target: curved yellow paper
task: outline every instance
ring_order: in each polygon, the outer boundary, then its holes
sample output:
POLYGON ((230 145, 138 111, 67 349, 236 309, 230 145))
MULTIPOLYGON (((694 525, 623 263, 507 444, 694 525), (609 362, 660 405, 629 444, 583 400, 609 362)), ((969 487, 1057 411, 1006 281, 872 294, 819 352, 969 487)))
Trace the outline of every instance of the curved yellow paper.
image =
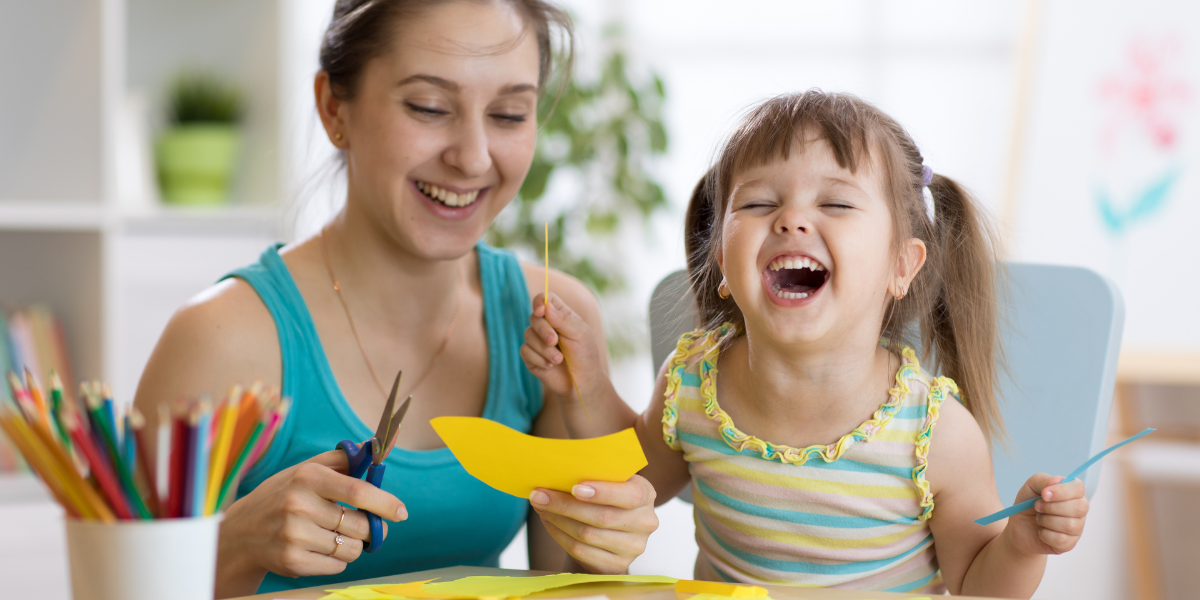
POLYGON ((526 499, 534 489, 540 487, 569 493, 573 486, 585 481, 624 482, 648 464, 633 428, 603 437, 578 440, 540 438, 524 434, 490 420, 474 417, 436 417, 429 422, 469 474, 497 490, 526 499))

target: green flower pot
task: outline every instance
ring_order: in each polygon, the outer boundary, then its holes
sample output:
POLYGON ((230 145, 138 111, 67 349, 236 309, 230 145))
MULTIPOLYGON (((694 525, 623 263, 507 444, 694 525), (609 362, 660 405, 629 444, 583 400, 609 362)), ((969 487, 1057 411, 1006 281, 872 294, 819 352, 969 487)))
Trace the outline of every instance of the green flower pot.
POLYGON ((164 201, 170 204, 195 206, 224 204, 228 201, 231 182, 240 144, 240 133, 236 124, 216 123, 193 123, 174 127, 158 138, 155 151, 158 177, 164 201))

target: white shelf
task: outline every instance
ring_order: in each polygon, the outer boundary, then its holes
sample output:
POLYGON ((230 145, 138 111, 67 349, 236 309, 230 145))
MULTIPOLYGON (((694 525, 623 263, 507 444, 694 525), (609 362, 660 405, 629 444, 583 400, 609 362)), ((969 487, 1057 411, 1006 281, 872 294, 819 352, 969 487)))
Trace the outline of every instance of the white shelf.
POLYGON ((99 202, 12 201, 0 201, 0 230, 39 231, 98 231, 103 227, 105 220, 105 209, 99 202))
POLYGON ((284 230, 285 211, 277 206, 260 206, 229 205, 217 207, 181 207, 159 206, 148 209, 124 212, 118 219, 122 233, 138 235, 173 235, 238 236, 253 235, 280 238, 284 230))

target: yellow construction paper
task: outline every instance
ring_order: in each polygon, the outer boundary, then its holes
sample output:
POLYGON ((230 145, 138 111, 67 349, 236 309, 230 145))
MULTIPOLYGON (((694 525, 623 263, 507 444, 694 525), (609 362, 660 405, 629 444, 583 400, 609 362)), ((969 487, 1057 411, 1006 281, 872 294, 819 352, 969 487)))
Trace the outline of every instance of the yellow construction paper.
POLYGON ((453 581, 427 584, 422 588, 425 592, 460 595, 472 597, 489 597, 518 598, 542 591, 585 583, 628 583, 673 584, 678 580, 664 576, 614 575, 599 575, 565 573, 534 577, 510 577, 482 576, 468 577, 453 581))
POLYGON ((428 583, 433 580, 396 584, 360 585, 342 589, 327 589, 328 594, 321 600, 460 600, 520 598, 534 593, 578 584, 613 583, 674 584, 678 580, 664 576, 610 575, 597 575, 564 573, 553 575, 528 577, 475 576, 447 582, 428 583))
POLYGON ((431 593, 421 587, 434 580, 421 581, 397 584, 381 585, 370 586, 375 591, 412 600, 470 600, 475 596, 431 593))
MULTIPOLYGON (((585 481, 624 482, 648 464, 633 428, 603 437, 578 440, 541 438, 527 435, 490 420, 474 417, 436 417, 430 423, 468 473, 495 489, 522 498, 528 498, 533 490, 540 487, 569 493, 573 486, 585 481)), ((429 587, 447 585, 440 582, 429 587)))
POLYGON ((768 591, 762 587, 705 581, 680 580, 676 585, 675 589, 676 593, 685 593, 711 595, 738 598, 752 598, 768 596, 768 591))
MULTIPOLYGON (((731 596, 721 594, 703 593, 691 595, 680 595, 681 593, 676 594, 680 597, 686 597, 687 600, 728 600, 733 597, 731 596)), ((755 596, 759 600, 772 600, 769 596, 762 595, 764 596, 755 596)))

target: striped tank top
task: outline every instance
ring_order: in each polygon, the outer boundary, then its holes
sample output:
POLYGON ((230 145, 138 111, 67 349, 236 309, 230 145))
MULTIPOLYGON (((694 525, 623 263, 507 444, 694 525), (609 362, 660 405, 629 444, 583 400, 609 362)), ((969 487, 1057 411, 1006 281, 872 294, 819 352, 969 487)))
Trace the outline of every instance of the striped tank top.
POLYGON ((728 324, 710 332, 699 330, 682 336, 669 367, 663 422, 667 445, 682 452, 689 466, 698 547, 695 577, 702 580, 799 585, 879 591, 944 593, 944 588, 928 523, 935 504, 924 474, 931 434, 943 399, 959 393, 952 379, 927 375, 920 367, 911 347, 901 349, 902 363, 888 397, 871 418, 833 444, 796 448, 774 444, 741 432, 717 402, 716 387, 719 341, 733 327, 728 324))

